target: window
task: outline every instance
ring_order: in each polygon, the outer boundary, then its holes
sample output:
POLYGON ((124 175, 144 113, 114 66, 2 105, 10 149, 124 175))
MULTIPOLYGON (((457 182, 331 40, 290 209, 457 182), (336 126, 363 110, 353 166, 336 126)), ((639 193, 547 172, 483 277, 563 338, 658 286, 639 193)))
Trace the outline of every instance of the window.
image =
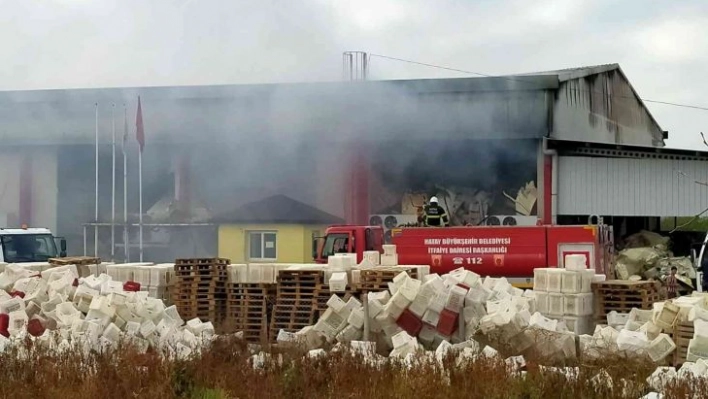
POLYGON ((327 235, 322 255, 325 260, 328 256, 332 256, 337 253, 348 253, 348 244, 349 234, 339 234, 331 234, 327 235))
POLYGON ((11 263, 20 262, 46 262, 49 258, 57 256, 56 247, 53 236, 46 234, 21 234, 17 235, 4 235, 0 237, 5 262, 11 263))
POLYGON ((248 238, 249 254, 249 260, 277 260, 277 232, 249 232, 248 238))

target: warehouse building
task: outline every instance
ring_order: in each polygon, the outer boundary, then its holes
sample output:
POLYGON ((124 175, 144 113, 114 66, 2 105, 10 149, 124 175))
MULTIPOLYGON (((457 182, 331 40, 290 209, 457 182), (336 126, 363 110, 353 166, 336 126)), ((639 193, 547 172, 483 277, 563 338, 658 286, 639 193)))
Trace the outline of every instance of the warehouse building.
MULTIPOLYGON (((179 255, 212 254, 229 245, 246 248, 247 243, 219 241, 216 216, 279 194, 351 223, 379 222, 393 226, 416 221, 416 210, 430 194, 441 196, 457 224, 513 223, 520 224, 585 222, 590 215, 602 216, 624 234, 638 228, 658 226, 657 217, 693 216, 708 202, 699 181, 708 180, 706 153, 665 149, 664 140, 669 136, 651 115, 617 64, 503 77, 295 84, 86 89, 0 92, 4 170, 0 174, 0 211, 6 225, 43 225, 68 238, 71 252, 78 253, 84 245, 92 252, 92 226, 83 226, 94 221, 96 125, 99 138, 99 189, 100 255, 110 259, 112 207, 112 135, 117 137, 116 219, 123 222, 123 164, 121 140, 127 116, 129 134, 127 165, 129 222, 137 222, 137 151, 134 135, 137 96, 141 96, 147 142, 143 158, 143 175, 149 259, 169 259, 179 255)), ((131 246, 136 244, 137 229, 130 228, 131 246)), ((122 242, 119 226, 115 241, 122 242)))

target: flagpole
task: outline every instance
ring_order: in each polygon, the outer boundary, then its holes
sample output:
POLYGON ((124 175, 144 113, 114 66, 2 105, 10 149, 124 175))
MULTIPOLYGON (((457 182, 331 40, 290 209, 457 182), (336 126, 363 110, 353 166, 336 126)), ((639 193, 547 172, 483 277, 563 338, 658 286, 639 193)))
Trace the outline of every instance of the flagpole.
POLYGON ((124 103, 124 117, 125 119, 123 143, 123 185, 124 185, 123 189, 124 193, 123 198, 124 223, 123 228, 124 260, 127 264, 129 261, 129 246, 128 223, 128 218, 127 205, 128 201, 127 180, 127 157, 126 146, 128 130, 127 113, 127 108, 124 103))
POLYGON ((99 206, 99 146, 98 123, 98 102, 95 105, 95 204, 94 247, 94 256, 97 257, 98 255, 98 228, 99 206))
POLYGON ((142 166, 142 147, 139 153, 139 227, 140 229, 139 234, 139 238, 140 242, 139 244, 140 258, 140 262, 143 262, 143 203, 142 166))
POLYGON ((115 207, 116 199, 116 141, 115 118, 115 102, 112 105, 112 173, 112 208, 111 231, 111 260, 115 262, 115 233, 116 211, 115 207))

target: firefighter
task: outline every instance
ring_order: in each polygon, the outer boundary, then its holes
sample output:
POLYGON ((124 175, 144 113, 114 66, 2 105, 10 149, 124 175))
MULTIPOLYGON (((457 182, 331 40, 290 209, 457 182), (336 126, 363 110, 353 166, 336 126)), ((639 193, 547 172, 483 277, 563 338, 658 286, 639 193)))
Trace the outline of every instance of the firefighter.
POLYGON ((425 226, 444 227, 449 227, 449 221, 448 216, 444 208, 439 205, 437 197, 433 196, 430 200, 429 204, 424 208, 424 218, 423 222, 425 226))

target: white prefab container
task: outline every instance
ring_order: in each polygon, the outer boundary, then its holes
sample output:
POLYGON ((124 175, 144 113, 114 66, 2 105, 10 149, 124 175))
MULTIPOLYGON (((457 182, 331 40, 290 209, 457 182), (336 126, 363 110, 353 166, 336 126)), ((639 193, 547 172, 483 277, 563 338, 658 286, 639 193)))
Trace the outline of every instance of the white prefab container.
POLYGON ((566 272, 562 269, 549 268, 547 271, 547 291, 549 292, 560 293, 562 288, 562 275, 566 272))
POLYGON ((541 291, 543 292, 548 291, 548 272, 546 268, 536 268, 534 270, 533 291, 541 291))

